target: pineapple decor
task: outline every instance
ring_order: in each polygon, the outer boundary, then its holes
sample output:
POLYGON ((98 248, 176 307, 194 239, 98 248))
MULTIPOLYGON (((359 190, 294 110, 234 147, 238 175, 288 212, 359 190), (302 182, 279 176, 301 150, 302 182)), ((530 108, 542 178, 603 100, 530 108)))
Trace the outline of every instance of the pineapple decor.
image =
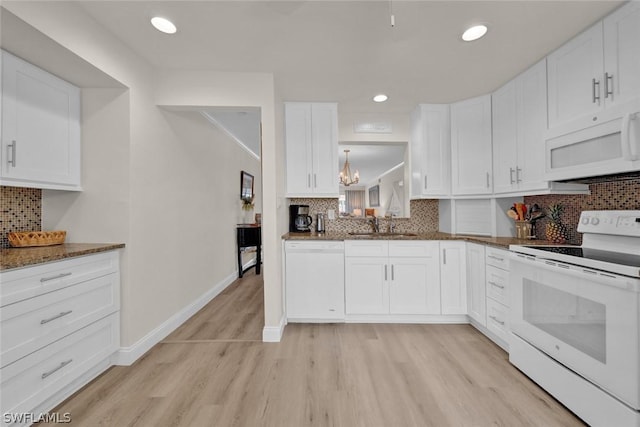
POLYGON ((555 243, 566 243, 568 240, 568 234, 565 225, 561 221, 561 216, 564 209, 563 204, 553 204, 548 207, 548 215, 550 218, 550 222, 547 223, 546 228, 546 239, 555 243))

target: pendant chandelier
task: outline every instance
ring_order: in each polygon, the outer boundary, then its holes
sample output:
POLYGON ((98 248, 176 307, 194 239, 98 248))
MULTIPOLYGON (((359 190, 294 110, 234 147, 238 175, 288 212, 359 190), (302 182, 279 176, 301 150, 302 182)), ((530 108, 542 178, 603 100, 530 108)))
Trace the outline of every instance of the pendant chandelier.
POLYGON ((340 183, 345 186, 349 186, 353 184, 357 184, 359 181, 359 173, 357 169, 352 178, 351 173, 348 157, 350 150, 346 149, 344 150, 346 157, 345 162, 343 168, 339 175, 340 179, 340 183))

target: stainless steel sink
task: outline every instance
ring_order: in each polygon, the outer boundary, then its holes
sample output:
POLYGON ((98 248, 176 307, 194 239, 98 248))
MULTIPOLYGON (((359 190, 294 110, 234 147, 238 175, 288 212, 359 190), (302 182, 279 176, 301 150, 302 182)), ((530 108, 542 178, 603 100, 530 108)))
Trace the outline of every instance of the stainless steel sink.
POLYGON ((414 233, 405 233, 397 232, 399 233, 379 232, 349 232, 348 234, 352 236, 373 237, 414 237, 418 235, 414 233))

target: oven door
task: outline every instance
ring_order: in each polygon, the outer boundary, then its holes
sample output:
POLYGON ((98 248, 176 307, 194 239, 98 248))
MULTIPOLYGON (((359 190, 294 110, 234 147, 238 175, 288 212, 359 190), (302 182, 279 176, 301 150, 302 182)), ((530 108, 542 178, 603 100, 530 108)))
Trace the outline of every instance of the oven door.
POLYGON ((510 318, 512 332, 557 361, 589 380, 635 409, 640 409, 639 372, 639 330, 638 291, 640 280, 601 272, 520 254, 512 253, 510 279, 512 288, 510 318))

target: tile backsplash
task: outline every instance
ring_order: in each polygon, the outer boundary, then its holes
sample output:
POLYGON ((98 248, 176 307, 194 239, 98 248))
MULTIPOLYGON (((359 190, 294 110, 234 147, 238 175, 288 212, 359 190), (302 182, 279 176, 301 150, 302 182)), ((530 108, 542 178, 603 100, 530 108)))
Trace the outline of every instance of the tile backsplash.
MULTIPOLYGON (((531 204, 536 203, 541 207, 546 209, 549 205, 560 203, 564 206, 564 212, 562 216, 562 221, 566 226, 570 239, 570 243, 581 244, 582 236, 576 231, 580 214, 583 210, 640 210, 640 173, 634 173, 594 178, 578 181, 589 184, 591 195, 556 195, 530 196, 524 197, 524 204, 531 204)), ((545 239, 545 229, 549 218, 545 218, 536 224, 536 236, 541 239, 545 239)))
MULTIPOLYGON (((309 205, 310 214, 313 219, 312 226, 315 230, 316 214, 320 212, 326 214, 328 209, 333 209, 336 214, 336 219, 332 221, 327 220, 325 224, 325 228, 327 232, 366 232, 371 231, 371 226, 368 220, 363 218, 338 218, 338 199, 312 198, 294 198, 290 200, 291 204, 302 204, 309 205)), ((412 200, 410 203, 410 218, 400 218, 394 219, 397 232, 433 232, 438 230, 438 200, 412 200)), ((387 220, 380 221, 382 231, 386 231, 387 227, 387 220)))
POLYGON ((42 190, 37 189, 12 187, 0 186, 0 224, 2 231, 0 238, 0 248, 4 248, 9 247, 8 238, 8 232, 25 231, 41 231, 41 222, 42 190))

